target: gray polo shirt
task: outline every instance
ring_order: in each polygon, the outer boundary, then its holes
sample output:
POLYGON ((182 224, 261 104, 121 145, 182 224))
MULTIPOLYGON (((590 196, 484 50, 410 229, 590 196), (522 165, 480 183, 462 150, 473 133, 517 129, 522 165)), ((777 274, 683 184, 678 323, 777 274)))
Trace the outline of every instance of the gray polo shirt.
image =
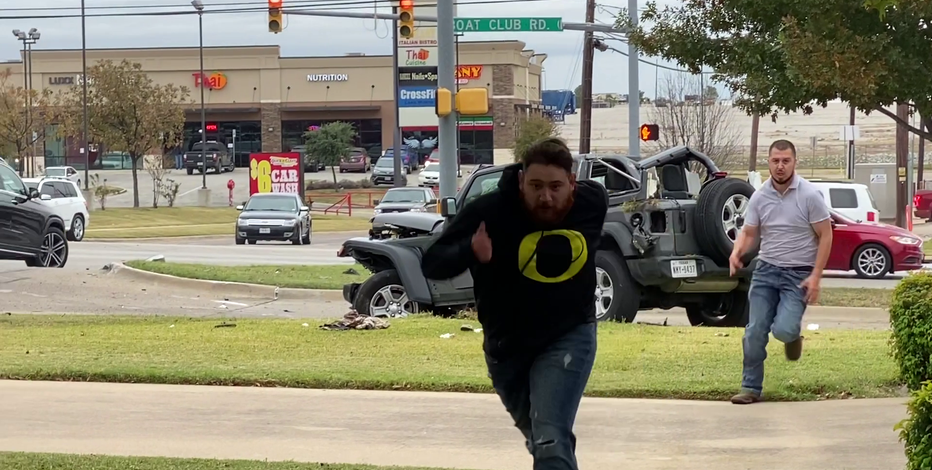
POLYGON ((772 180, 768 179, 752 196, 745 217, 745 224, 760 227, 761 245, 759 259, 773 265, 784 267, 795 267, 814 266, 818 250, 819 239, 811 224, 826 220, 831 216, 820 190, 799 175, 795 175, 784 195, 780 193, 772 186, 772 180))

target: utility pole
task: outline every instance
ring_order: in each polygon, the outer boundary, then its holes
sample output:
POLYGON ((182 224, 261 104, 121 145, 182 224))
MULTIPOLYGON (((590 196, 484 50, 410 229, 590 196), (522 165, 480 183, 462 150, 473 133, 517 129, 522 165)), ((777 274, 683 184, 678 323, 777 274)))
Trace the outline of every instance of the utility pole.
MULTIPOLYGON (((393 155, 393 187, 399 187, 403 186, 401 175, 404 175, 403 165, 400 146, 402 136, 400 118, 400 112, 398 104, 400 100, 399 65, 398 58, 399 26, 397 18, 393 18, 392 23, 393 30, 392 49, 393 62, 392 63, 394 107, 394 114, 395 124, 393 130, 392 155, 393 155)), ((393 14, 397 15, 399 8, 398 6, 393 6, 393 14)))
MULTIPOLYGON (((924 189, 924 168, 925 138, 920 135, 919 138, 917 162, 917 188, 922 187, 921 189, 924 189)), ((925 124, 925 117, 919 114, 919 130, 925 131, 928 129, 925 124)))
MULTIPOLYGON (((896 213, 895 224, 902 228, 906 228, 906 215, 907 201, 906 172, 908 156, 908 128, 903 124, 898 122, 895 135, 896 149, 896 165, 897 173, 896 196, 896 213)), ((897 105, 896 109, 897 117, 905 122, 909 119, 908 112, 908 104, 902 103, 897 105)))
MULTIPOLYGON (((639 135, 640 119, 639 115, 640 101, 639 72, 639 52, 632 42, 628 41, 629 89, 629 148, 628 155, 636 158, 640 156, 640 140, 639 135)), ((638 19, 638 0, 628 0, 628 13, 629 21, 633 27, 637 25, 638 19)))
MULTIPOLYGON (((582 97, 580 121, 579 154, 585 154, 590 153, 591 131, 592 103, 592 84, 594 53, 594 41, 593 32, 587 30, 584 34, 583 57, 582 84, 582 97)), ((595 14, 595 0, 587 0, 585 21, 588 23, 593 23, 595 14)), ((629 95, 629 107, 632 98, 629 95)))
POLYGON ((748 167, 748 171, 757 171, 757 157, 759 142, 759 135, 760 115, 754 114, 751 125, 750 147, 748 167))
MULTIPOLYGON (((455 103, 456 83, 455 75, 456 47, 456 41, 454 29, 454 0, 437 0, 438 73, 438 87, 450 90, 455 103)), ((454 112, 439 118, 438 129, 440 168, 439 174, 440 197, 455 197, 457 192, 457 119, 458 113, 454 112)))
MULTIPOLYGON (((852 140, 849 140, 847 145, 846 166, 847 170, 846 174, 846 178, 850 180, 854 180, 855 166, 855 147, 854 134, 853 129, 850 136, 852 140)), ((854 127, 856 120, 856 107, 849 105, 850 109, 849 120, 849 125, 854 127)))

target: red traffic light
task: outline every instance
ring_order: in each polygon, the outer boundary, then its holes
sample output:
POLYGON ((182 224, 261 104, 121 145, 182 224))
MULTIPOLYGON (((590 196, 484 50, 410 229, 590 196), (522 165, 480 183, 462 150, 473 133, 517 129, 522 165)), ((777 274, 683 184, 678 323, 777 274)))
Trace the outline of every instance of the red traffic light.
POLYGON ((268 4, 270 8, 280 8, 282 5, 282 0, 268 0, 268 4))
POLYGON ((401 9, 412 9, 414 6, 414 0, 400 0, 399 5, 401 9))
POLYGON ((659 125, 655 124, 642 124, 640 127, 639 134, 641 141, 655 141, 659 139, 659 125))

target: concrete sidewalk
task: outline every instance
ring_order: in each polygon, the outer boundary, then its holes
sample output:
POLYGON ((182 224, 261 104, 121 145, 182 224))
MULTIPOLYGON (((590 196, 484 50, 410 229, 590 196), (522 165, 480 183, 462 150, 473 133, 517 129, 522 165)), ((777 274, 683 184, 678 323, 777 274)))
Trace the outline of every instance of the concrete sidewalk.
MULTIPOLYGON (((502 470, 530 468, 531 460, 496 396, 402 392, 378 392, 0 381, 0 451, 15 451, 337 462, 502 470)), ((891 427, 905 416, 904 399, 854 400, 805 403, 766 403, 743 407, 722 403, 682 401, 585 399, 577 423, 579 461, 583 469, 694 470, 809 470, 899 470, 905 466, 903 449, 891 427)))

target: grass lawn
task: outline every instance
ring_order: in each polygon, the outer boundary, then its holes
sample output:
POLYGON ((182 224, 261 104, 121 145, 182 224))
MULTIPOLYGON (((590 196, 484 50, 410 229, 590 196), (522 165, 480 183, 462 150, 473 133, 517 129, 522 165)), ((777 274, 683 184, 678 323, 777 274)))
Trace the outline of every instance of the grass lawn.
MULTIPOLYGON (((343 284, 362 281, 372 273, 358 265, 353 267, 360 275, 343 275, 350 266, 340 265, 227 266, 162 262, 130 261, 126 264, 132 267, 175 276, 198 279, 273 285, 281 287, 327 289, 341 289, 343 284)), ((857 307, 874 307, 885 308, 889 306, 892 289, 823 288, 819 305, 857 307)))
MULTIPOLYGON (((172 208, 118 208, 92 212, 86 235, 87 239, 119 238, 124 239, 216 235, 233 235, 233 226, 239 212, 233 208, 176 207, 172 208)), ((313 231, 319 232, 354 231, 368 230, 371 226, 367 218, 317 214, 313 214, 313 231)))
POLYGON ((271 285, 290 288, 321 289, 342 289, 344 284, 364 281, 371 273, 360 265, 292 265, 270 266, 227 266, 162 262, 130 261, 124 264, 134 268, 186 278, 271 285), (343 274, 350 268, 354 269, 358 274, 343 274))
MULTIPOLYGON (((481 345, 483 334, 459 330, 464 320, 447 320, 422 315, 392 320, 389 329, 370 331, 324 331, 313 320, 235 319, 235 327, 218 328, 219 320, 149 317, 12 315, 0 317, 0 379, 57 380, 350 389, 491 392, 481 345), (456 333, 450 340, 439 337, 447 333, 456 333)), ((727 399, 741 383, 742 330, 617 324, 600 324, 597 362, 586 393, 591 396, 702 399, 727 399)), ((764 391, 771 400, 808 400, 822 398, 895 396, 898 392, 898 372, 888 352, 889 332, 822 330, 806 333, 804 357, 796 364, 784 360, 781 342, 771 341, 764 391)))
POLYGON ((390 467, 363 465, 284 462, 272 462, 237 460, 192 459, 141 457, 121 457, 90 455, 0 452, 0 467, 4 470, 442 470, 416 467, 390 467))

